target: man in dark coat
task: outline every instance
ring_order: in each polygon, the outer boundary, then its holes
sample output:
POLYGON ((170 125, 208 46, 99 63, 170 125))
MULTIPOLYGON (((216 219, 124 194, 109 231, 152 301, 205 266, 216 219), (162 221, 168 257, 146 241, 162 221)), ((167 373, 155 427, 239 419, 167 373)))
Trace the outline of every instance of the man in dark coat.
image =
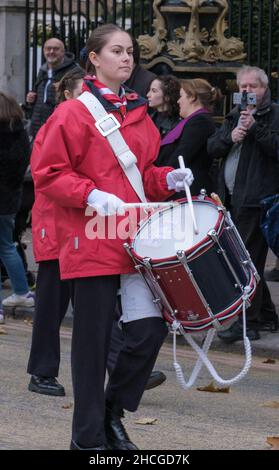
POLYGON ((126 86, 135 91, 141 96, 145 98, 149 90, 151 83, 157 76, 152 72, 147 70, 140 65, 140 51, 138 43, 136 39, 133 39, 133 51, 134 65, 132 73, 129 79, 125 83, 126 86))
POLYGON ((69 53, 65 53, 65 50, 63 42, 56 38, 50 38, 45 42, 43 50, 46 61, 40 68, 34 87, 34 91, 29 91, 26 97, 26 103, 33 105, 30 130, 31 135, 34 139, 39 129, 43 125, 54 110, 56 103, 55 94, 56 96, 55 83, 60 81, 63 76, 71 69, 79 67, 75 62, 73 54, 69 53))
MULTIPOLYGON (((271 300, 268 288, 263 278, 264 269, 268 248, 260 228, 261 212, 260 200, 267 196, 277 193, 279 189, 279 172, 278 153, 279 131, 279 105, 271 102, 268 78, 264 71, 256 67, 245 66, 238 72, 237 81, 240 92, 255 93, 257 100, 256 106, 248 105, 246 109, 241 111, 239 107, 234 108, 226 117, 224 123, 208 141, 208 151, 212 156, 222 159, 219 181, 219 194, 226 206, 230 211, 235 224, 241 236, 262 279, 259 284, 251 306, 247 312, 247 335, 251 340, 260 339, 259 331, 263 317, 268 314, 277 320, 275 308, 271 300)), ((217 335, 224 341, 230 343, 242 339, 242 320, 240 317, 229 329, 217 335)))

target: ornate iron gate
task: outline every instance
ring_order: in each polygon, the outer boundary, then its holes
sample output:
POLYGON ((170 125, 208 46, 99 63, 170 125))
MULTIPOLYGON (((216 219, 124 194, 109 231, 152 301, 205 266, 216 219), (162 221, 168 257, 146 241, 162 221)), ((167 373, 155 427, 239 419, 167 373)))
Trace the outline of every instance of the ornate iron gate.
MULTIPOLYGON (((67 50, 74 53, 77 59, 82 48, 91 30, 98 25, 109 22, 116 23, 130 31, 133 36, 147 34, 151 35, 153 31, 153 3, 155 7, 166 4, 181 7, 192 4, 194 0, 171 0, 167 1, 139 0, 26 0, 26 89, 30 89, 35 80, 37 73, 38 66, 43 60, 41 46, 47 38, 55 36, 61 39, 65 44, 67 50)), ((224 4, 228 3, 229 7, 227 35, 238 37, 243 41, 247 55, 245 62, 251 64, 260 66, 266 70, 271 81, 273 97, 279 99, 279 0, 222 0, 224 4)), ((217 2, 213 0, 204 0, 199 3, 203 5, 214 6, 217 2)))

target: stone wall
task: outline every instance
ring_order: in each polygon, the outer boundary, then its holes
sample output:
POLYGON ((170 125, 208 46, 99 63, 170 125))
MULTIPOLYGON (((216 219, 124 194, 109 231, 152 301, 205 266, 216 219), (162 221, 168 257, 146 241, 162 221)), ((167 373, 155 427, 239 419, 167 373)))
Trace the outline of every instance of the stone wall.
POLYGON ((25 37, 26 31, 25 0, 0 0, 0 42, 1 46, 0 51, 0 90, 4 92, 12 94, 19 102, 23 102, 25 97, 25 37))

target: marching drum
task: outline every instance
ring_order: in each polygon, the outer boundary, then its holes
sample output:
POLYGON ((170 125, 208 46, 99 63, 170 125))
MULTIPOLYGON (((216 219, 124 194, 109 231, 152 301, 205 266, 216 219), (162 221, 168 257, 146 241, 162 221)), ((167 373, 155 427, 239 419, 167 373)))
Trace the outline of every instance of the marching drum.
POLYGON ((176 319, 183 328, 186 333, 192 333, 211 328, 219 329, 226 322, 241 312, 244 303, 247 307, 255 292, 258 279, 258 274, 244 245, 229 215, 223 207, 213 200, 204 196, 193 197, 193 206, 198 228, 198 234, 193 229, 193 224, 187 199, 181 200, 174 206, 158 210, 141 222, 137 231, 125 247, 134 261, 136 269, 141 273, 152 292, 155 301, 161 306, 165 318, 171 325, 176 319))

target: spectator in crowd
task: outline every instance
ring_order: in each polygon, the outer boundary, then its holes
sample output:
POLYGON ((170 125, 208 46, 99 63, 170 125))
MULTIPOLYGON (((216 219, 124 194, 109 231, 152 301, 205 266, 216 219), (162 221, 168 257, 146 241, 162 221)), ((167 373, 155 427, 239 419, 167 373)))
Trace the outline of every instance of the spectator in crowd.
POLYGON ((161 76, 157 76, 152 82, 148 93, 147 94, 148 102, 151 109, 150 115, 154 123, 158 129, 162 137, 172 129, 180 121, 178 100, 180 96, 180 90, 181 86, 178 79, 171 75, 163 75, 161 76))
POLYGON ((66 52, 63 42, 56 38, 49 38, 44 44, 43 51, 46 62, 40 68, 33 90, 28 92, 26 98, 26 102, 30 105, 32 105, 32 112, 30 128, 30 134, 34 139, 39 129, 46 121, 55 109, 56 103, 56 93, 55 84, 60 81, 65 73, 74 68, 79 67, 75 62, 73 54, 66 52))
MULTIPOLYGON (((136 411, 167 330, 158 307, 154 304, 150 291, 135 270, 131 260, 123 248, 123 233, 121 227, 124 201, 137 203, 140 199, 102 132, 102 128, 94 125, 94 119, 83 102, 78 99, 62 103, 52 115, 35 141, 31 159, 39 158, 39 163, 33 174, 38 190, 56 202, 56 231, 59 247, 59 259, 61 279, 71 279, 71 293, 74 307, 72 345, 72 369, 74 396, 74 408, 71 450, 105 450, 109 449, 135 450, 136 446, 130 440, 121 421, 124 409, 136 411), (122 290, 121 298, 123 310, 121 319, 125 340, 105 392, 104 382, 113 316, 119 282, 122 290), (92 237, 88 216, 97 217, 96 210, 105 225, 109 222, 108 216, 114 216, 117 224, 116 236, 103 238, 103 232, 92 237)), ((192 182, 193 178, 191 170, 174 170, 170 167, 157 168, 153 165, 159 146, 159 134, 147 113, 145 100, 138 96, 126 95, 122 83, 129 78, 133 66, 132 41, 129 34, 115 25, 108 24, 93 30, 87 44, 91 66, 83 90, 89 92, 88 99, 93 95, 115 119, 110 118, 109 122, 119 121, 122 135, 130 149, 135 152, 147 197, 152 200, 165 199, 175 191, 192 182)))
POLYGON ((0 205, 0 259, 5 267, 12 285, 13 294, 1 301, 1 275, 0 278, 0 323, 4 323, 4 316, 3 307, 15 307, 19 306, 28 307, 34 307, 34 297, 29 290, 24 267, 22 259, 17 251, 13 240, 13 236, 15 221, 15 217, 20 205, 23 182, 25 172, 29 163, 30 148, 28 136, 23 126, 23 112, 13 97, 0 92, 0 205))
MULTIPOLYGON (((186 166, 191 168, 195 179, 191 188, 192 195, 198 195, 201 189, 205 189, 209 195, 214 189, 212 180, 209 174, 212 160, 207 151, 207 140, 215 131, 215 125, 212 116, 213 106, 220 100, 221 96, 220 91, 205 80, 201 79, 183 80, 183 82, 178 101, 180 115, 183 119, 162 139, 161 144, 160 152, 156 162, 157 166, 166 165, 170 165, 175 168, 179 168, 178 156, 182 155, 186 166)), ((185 197, 185 193, 176 193, 175 198, 185 197)))
MULTIPOLYGON (((219 182, 219 194, 226 206, 230 210, 235 224, 248 250, 261 278, 251 305, 247 311, 247 335, 252 341, 260 338, 259 332, 263 318, 263 304, 273 315, 274 319, 278 318, 272 302, 268 288, 263 277, 268 248, 260 227, 261 213, 260 200, 268 196, 279 192, 278 144, 279 130, 279 105, 272 103, 267 74, 259 67, 243 66, 237 75, 237 84, 241 93, 246 92, 256 94, 256 106, 249 105, 243 110, 237 105, 226 117, 224 123, 208 141, 208 150, 211 155, 222 160, 219 182)), ((243 339, 242 317, 240 315, 238 319, 229 329, 218 334, 223 341, 230 343, 243 339)))

